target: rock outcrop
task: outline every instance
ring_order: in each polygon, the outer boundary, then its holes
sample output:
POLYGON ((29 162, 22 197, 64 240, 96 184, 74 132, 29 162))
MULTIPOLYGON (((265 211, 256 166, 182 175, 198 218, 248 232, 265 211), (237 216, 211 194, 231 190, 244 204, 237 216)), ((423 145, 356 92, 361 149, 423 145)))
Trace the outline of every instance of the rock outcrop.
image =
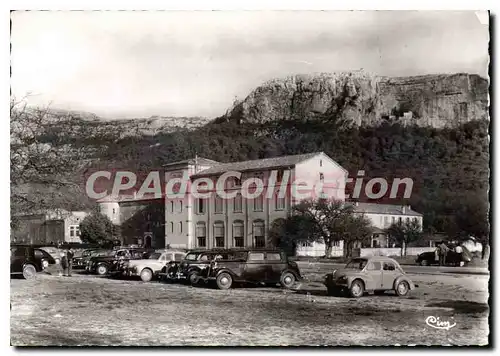
POLYGON ((260 123, 277 120, 309 119, 317 117, 346 119, 358 125, 377 125, 386 120, 398 120, 405 124, 429 125, 435 127, 455 126, 471 120, 488 118, 488 80, 476 75, 462 73, 454 74, 429 75, 409 77, 377 77, 361 71, 359 72, 331 73, 312 75, 297 75, 281 79, 272 80, 258 87, 242 101, 238 103, 226 114, 225 119, 246 122, 260 123))

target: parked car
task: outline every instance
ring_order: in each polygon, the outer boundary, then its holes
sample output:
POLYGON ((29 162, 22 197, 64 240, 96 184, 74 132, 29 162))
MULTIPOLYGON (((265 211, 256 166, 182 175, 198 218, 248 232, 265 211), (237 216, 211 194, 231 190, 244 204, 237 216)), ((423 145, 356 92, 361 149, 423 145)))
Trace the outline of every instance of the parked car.
MULTIPOLYGON (((457 266, 463 266, 468 264, 472 259, 470 254, 464 253, 458 253, 452 250, 447 252, 446 259, 446 265, 457 266)), ((436 260, 435 256, 435 252, 431 251, 432 252, 426 252, 422 253, 417 256, 416 263, 422 266, 439 265, 439 260, 436 260)))
POLYGON ((89 259, 85 268, 87 272, 100 275, 107 275, 110 270, 114 271, 119 269, 118 262, 122 260, 135 259, 141 259, 151 250, 143 248, 124 248, 115 250, 108 251, 105 255, 99 256, 94 256, 89 259))
POLYGON ((26 279, 32 279, 36 277, 37 272, 42 271, 52 263, 56 261, 47 252, 28 245, 11 245, 10 250, 11 258, 11 275, 21 275, 26 279))
POLYGON ((356 299, 363 296, 365 292, 373 292, 376 294, 380 294, 386 291, 394 291, 400 297, 406 296, 416 287, 413 283, 394 259, 387 257, 370 257, 368 258, 354 258, 349 261, 343 269, 337 270, 325 276, 324 283, 327 288, 329 295, 339 296, 348 294, 356 299))
POLYGON ((302 279, 298 266, 295 262, 288 260, 286 253, 282 251, 273 249, 237 249, 228 251, 226 257, 220 256, 216 256, 205 272, 199 277, 206 282, 214 281, 219 289, 229 289, 235 283, 270 284, 276 284, 280 283, 283 288, 291 288, 297 280, 302 279))
POLYGON ((171 262, 179 262, 185 257, 186 253, 180 250, 170 249, 165 250, 159 250, 149 254, 148 258, 146 259, 131 260, 124 262, 123 267, 124 273, 128 276, 139 276, 145 282, 149 282, 155 277, 157 277, 162 269, 171 262))
POLYGON ((100 255, 104 255, 108 254, 110 250, 94 248, 95 249, 87 249, 83 251, 80 255, 73 257, 73 265, 72 265, 74 269, 84 269, 87 264, 88 261, 91 257, 100 255))
POLYGON ((210 266, 211 261, 218 256, 227 259, 229 250, 225 249, 212 249, 208 250, 190 250, 179 264, 174 266, 170 265, 167 272, 167 266, 161 270, 160 276, 166 277, 171 279, 173 275, 172 270, 176 270, 174 280, 184 280, 193 285, 198 283, 201 275, 203 275, 210 266))

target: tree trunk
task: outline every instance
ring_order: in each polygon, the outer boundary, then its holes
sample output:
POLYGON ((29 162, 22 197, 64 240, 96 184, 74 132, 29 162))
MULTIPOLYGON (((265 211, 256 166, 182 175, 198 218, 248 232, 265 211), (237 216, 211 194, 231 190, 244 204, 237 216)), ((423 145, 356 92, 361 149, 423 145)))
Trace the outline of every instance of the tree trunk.
POLYGON ((329 243, 325 243, 325 258, 330 258, 332 253, 332 246, 331 242, 327 242, 329 243))

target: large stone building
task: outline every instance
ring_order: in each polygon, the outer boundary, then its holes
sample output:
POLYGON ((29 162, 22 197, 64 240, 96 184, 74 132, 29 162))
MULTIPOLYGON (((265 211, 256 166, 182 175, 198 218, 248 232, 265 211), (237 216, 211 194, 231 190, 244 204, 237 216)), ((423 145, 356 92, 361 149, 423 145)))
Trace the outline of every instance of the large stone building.
POLYGON ((296 201, 299 195, 315 194, 314 188, 327 177, 336 183, 328 184, 323 182, 324 190, 328 189, 331 196, 338 195, 339 199, 344 199, 343 195, 347 171, 324 153, 313 153, 308 154, 221 164, 207 159, 196 159, 173 163, 166 167, 170 179, 188 175, 191 182, 199 181, 199 191, 209 192, 209 197, 195 197, 191 188, 180 198, 165 198, 165 241, 173 247, 207 247, 241 247, 245 246, 261 247, 278 243, 269 239, 268 232, 271 227, 289 214, 291 207, 296 201), (254 198, 245 196, 244 192, 249 185, 244 182, 254 177, 263 181, 263 193, 254 198), (227 177, 224 183, 224 191, 235 196, 225 199, 215 192, 217 183, 222 183, 223 179, 229 172, 241 172, 241 178, 227 177), (279 195, 280 189, 283 189, 283 196, 279 195))
MULTIPOLYGON (((302 199, 326 196, 345 201, 345 186, 348 172, 323 152, 229 163, 221 163, 205 158, 195 158, 171 163, 164 166, 165 186, 160 198, 131 195, 114 199, 107 197, 99 201, 100 209, 113 223, 121 226, 124 244, 136 244, 160 248, 167 246, 180 248, 247 247, 259 247, 277 245, 280 241, 271 241, 269 230, 290 214, 292 206, 302 199), (262 192, 255 195, 256 183, 262 181, 262 192)), ((408 206, 361 203, 353 203, 356 211, 370 219, 375 229, 370 246, 375 247, 389 247, 384 229, 392 223, 400 220, 417 219, 422 227, 422 215, 414 211, 408 206)), ((323 243, 305 243, 296 247, 298 255, 323 255, 325 250, 323 243)), ((341 240, 333 248, 333 255, 343 255, 343 245, 341 240)))

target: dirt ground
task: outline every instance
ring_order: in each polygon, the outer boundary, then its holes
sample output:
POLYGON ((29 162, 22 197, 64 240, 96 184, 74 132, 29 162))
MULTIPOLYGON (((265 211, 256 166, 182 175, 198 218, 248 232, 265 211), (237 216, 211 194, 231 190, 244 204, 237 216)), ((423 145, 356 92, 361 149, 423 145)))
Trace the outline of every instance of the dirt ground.
POLYGON ((225 346, 348 345, 486 345, 488 341, 488 276, 481 275, 425 274, 409 274, 418 287, 409 298, 399 298, 393 295, 368 296, 358 299, 329 297, 320 281, 324 271, 316 265, 302 271, 307 280, 291 291, 274 288, 237 288, 226 291, 209 288, 154 282, 146 283, 136 280, 117 280, 77 274, 71 278, 40 274, 36 280, 28 281, 17 279, 11 279, 11 342, 12 346, 79 345, 198 346, 221 345, 225 346), (448 330, 435 329, 425 323, 430 315, 457 325, 448 330))

